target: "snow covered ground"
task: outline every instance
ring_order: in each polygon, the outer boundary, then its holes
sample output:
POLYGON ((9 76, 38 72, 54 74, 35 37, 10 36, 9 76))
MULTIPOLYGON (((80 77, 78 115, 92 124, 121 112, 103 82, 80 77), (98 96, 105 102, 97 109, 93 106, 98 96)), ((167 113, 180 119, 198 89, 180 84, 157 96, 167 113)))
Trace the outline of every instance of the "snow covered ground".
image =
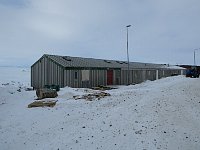
POLYGON ((112 95, 101 99, 92 101, 80 100, 74 100, 72 97, 76 95, 86 94, 94 91, 87 89, 75 89, 67 87, 61 90, 58 94, 59 96, 54 100, 58 100, 56 106, 52 108, 47 107, 41 108, 27 108, 28 104, 34 101, 36 97, 35 91, 25 91, 24 89, 30 86, 30 70, 21 68, 12 68, 0 67, 0 149, 5 150, 43 150, 64 150, 96 150, 153 150, 158 149, 179 150, 199 150, 200 146, 200 79, 185 78, 184 76, 179 76, 166 78, 155 81, 148 81, 142 84, 127 86, 122 86, 118 89, 107 91, 112 95))

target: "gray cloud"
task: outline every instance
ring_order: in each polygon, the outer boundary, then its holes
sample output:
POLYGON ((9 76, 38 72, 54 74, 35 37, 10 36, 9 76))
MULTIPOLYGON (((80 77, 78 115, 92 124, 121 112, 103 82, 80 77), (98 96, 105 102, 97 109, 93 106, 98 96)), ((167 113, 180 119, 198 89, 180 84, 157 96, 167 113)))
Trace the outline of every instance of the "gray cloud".
MULTIPOLYGON (((199 47, 200 23, 198 14, 200 14, 200 2, 197 0, 170 0, 166 1, 154 0, 128 0, 124 1, 118 0, 87 0, 83 1, 79 0, 59 0, 55 1, 51 0, 21 0, 17 1, 11 0, 4 0, 0 2, 0 17, 1 21, 0 28, 0 50, 1 54, 0 59, 0 65, 30 65, 45 53, 64 55, 88 57, 126 60, 126 25, 130 23, 133 27, 129 28, 130 58, 131 62, 132 61, 179 64, 193 64, 193 50, 199 47)), ((200 66, 200 61, 197 56, 197 62, 200 66)))

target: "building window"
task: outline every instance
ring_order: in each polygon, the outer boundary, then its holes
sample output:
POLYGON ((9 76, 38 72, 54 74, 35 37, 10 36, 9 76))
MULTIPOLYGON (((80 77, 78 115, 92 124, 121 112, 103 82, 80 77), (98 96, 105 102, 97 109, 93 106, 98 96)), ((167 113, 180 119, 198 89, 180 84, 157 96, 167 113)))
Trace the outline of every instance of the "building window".
POLYGON ((75 79, 78 79, 78 72, 75 72, 75 79))

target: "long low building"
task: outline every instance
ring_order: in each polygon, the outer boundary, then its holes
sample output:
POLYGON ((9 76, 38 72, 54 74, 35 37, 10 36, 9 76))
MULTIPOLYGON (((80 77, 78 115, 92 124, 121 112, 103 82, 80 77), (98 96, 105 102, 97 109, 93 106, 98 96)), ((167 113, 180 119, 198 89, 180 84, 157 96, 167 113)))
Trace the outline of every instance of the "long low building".
POLYGON ((184 74, 185 69, 180 67, 163 64, 153 64, 147 63, 129 62, 129 72, 128 69, 128 63, 125 61, 108 60, 100 59, 86 58, 65 56, 61 56, 44 54, 42 57, 31 66, 31 86, 35 88, 41 88, 47 85, 58 85, 61 87, 69 86, 70 87, 93 87, 101 85, 120 85, 135 84, 143 82, 147 80, 154 80, 173 75, 179 75, 184 74))

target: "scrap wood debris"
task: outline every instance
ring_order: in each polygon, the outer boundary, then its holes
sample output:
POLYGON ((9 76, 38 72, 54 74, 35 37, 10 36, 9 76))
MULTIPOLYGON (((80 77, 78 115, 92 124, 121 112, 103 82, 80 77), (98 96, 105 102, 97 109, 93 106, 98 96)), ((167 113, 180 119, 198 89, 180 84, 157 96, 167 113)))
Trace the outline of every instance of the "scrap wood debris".
POLYGON ((44 89, 38 89, 36 90, 36 94, 38 98, 37 100, 43 99, 46 98, 54 98, 58 96, 57 91, 52 89, 42 88, 44 89))
POLYGON ((39 100, 41 101, 38 100, 36 101, 35 101, 28 105, 28 108, 37 107, 53 107, 57 104, 55 103, 59 100, 41 100, 43 101, 39 100))
POLYGON ((112 96, 108 93, 104 92, 98 92, 90 94, 82 95, 73 96, 74 99, 76 100, 80 99, 84 99, 88 101, 91 101, 97 98, 99 101, 102 97, 103 98, 106 96, 112 96))
POLYGON ((104 86, 101 85, 97 87, 92 87, 93 90, 103 90, 101 91, 107 90, 118 89, 116 87, 104 86))

